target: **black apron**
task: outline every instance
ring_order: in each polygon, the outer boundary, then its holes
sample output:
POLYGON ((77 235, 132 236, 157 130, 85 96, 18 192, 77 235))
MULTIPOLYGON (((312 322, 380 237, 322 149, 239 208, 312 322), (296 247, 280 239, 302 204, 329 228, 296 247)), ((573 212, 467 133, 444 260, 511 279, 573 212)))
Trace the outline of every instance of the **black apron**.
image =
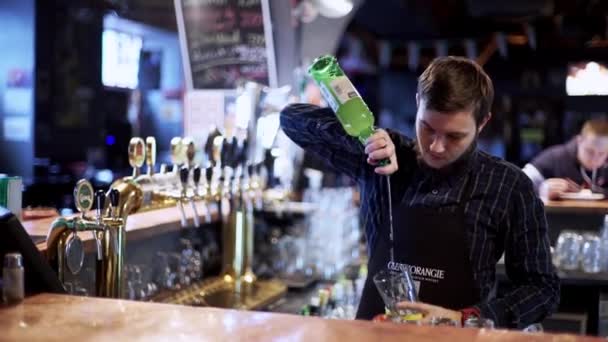
POLYGON ((357 314, 357 319, 370 319, 385 312, 385 306, 373 281, 373 276, 378 272, 387 268, 395 270, 408 266, 412 277, 419 287, 418 292, 418 301, 439 306, 454 310, 459 310, 477 304, 481 293, 474 282, 468 247, 464 210, 466 203, 470 200, 469 177, 467 174, 463 193, 455 210, 445 210, 441 212, 434 208, 412 207, 404 203, 393 209, 394 237, 394 257, 395 263, 390 265, 390 244, 388 224, 382 224, 378 229, 376 241, 368 266, 368 272, 357 314))

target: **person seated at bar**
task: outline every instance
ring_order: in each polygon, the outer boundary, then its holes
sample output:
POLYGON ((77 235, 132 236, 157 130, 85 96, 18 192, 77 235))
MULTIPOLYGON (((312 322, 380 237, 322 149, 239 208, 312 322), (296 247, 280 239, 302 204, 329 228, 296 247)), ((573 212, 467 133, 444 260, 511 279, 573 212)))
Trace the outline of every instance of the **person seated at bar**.
POLYGON ((569 192, 576 192, 584 188, 590 189, 591 191, 608 195, 608 168, 606 162, 608 158, 608 120, 601 118, 597 118, 586 121, 579 134, 566 143, 553 146, 542 152, 529 163, 524 166, 523 170, 530 178, 541 197, 553 200, 560 198, 562 194, 569 192))
MULTIPOLYGON (((412 139, 393 131, 378 129, 365 142, 365 148, 356 138, 348 136, 331 109, 307 104, 292 104, 281 111, 281 125, 287 136, 303 148, 320 156, 333 168, 348 175, 359 183, 361 194, 361 216, 365 226, 369 255, 368 272, 357 314, 357 319, 371 319, 385 312, 385 304, 372 280, 375 275, 384 270, 401 272, 410 269, 417 288, 418 302, 402 302, 398 306, 403 309, 411 309, 423 314, 422 322, 429 322, 435 317, 464 322, 469 318, 492 319, 497 326, 522 328, 540 322, 557 308, 560 296, 559 279, 552 264, 544 208, 529 179, 518 167, 480 151, 477 147, 478 135, 489 120, 494 91, 491 79, 475 61, 457 57, 442 57, 434 60, 418 79, 416 98, 416 137, 412 139), (505 255, 505 268, 512 285, 509 289, 498 289, 496 278, 496 265, 504 251, 505 255), (387 158, 391 163, 378 163, 387 158)), ((358 96, 355 88, 343 81, 341 92, 358 96)))

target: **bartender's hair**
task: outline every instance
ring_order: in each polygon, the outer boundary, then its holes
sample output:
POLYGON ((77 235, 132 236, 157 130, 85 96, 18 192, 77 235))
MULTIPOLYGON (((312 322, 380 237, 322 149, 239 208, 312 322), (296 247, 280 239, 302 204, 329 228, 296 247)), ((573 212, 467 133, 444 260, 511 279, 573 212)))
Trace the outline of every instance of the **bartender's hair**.
POLYGON ((591 134, 599 136, 608 136, 608 120, 604 118, 595 118, 586 121, 583 126, 581 130, 581 135, 584 136, 591 134))
POLYGON ((476 124, 479 125, 485 117, 489 115, 494 95, 494 89, 491 79, 477 63, 469 59, 462 57, 447 56, 434 59, 418 79, 417 92, 421 100, 424 100, 427 108, 438 112, 447 113, 472 109, 476 124))

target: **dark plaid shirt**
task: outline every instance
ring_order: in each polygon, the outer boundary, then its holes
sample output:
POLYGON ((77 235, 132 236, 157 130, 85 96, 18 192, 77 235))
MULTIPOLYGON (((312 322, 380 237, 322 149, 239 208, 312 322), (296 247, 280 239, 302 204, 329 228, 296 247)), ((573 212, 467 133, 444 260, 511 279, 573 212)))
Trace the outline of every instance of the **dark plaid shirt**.
MULTIPOLYGON (((414 141, 394 132, 389 132, 396 147, 399 170, 391 176, 391 189, 393 205, 421 206, 435 208, 439 211, 456 209, 462 199, 464 207, 467 230, 466 234, 475 283, 480 288, 482 301, 476 305, 484 317, 493 319, 498 326, 520 328, 539 321, 555 310, 559 301, 559 281, 552 263, 543 204, 536 195, 530 180, 519 168, 505 161, 475 149, 446 170, 439 171, 428 168, 419 162, 414 147, 414 141), (511 289, 506 293, 496 293, 496 265, 504 251, 507 274, 511 281, 511 289)), ((348 175, 357 181, 360 187, 362 202, 361 209, 370 255, 377 237, 378 227, 386 221, 387 209, 386 177, 376 174, 366 162, 363 146, 355 139, 346 135, 331 109, 296 103, 284 109, 281 114, 281 125, 286 134, 301 147, 322 157, 335 169, 348 175)))

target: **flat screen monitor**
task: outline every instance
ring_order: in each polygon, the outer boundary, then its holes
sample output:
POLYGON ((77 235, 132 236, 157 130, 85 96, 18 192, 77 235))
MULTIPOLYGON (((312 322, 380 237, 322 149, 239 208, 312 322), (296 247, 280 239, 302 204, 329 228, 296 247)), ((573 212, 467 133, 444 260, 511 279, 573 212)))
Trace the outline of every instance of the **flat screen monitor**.
POLYGON ((566 91, 569 96, 603 96, 608 95, 608 69, 606 64, 604 63, 593 61, 586 61, 584 62, 570 63, 568 67, 568 72, 566 80, 566 91))
MULTIPOLYGON (((66 293, 55 272, 51 267, 34 244, 31 238, 18 219, 7 209, 0 206, 0 256, 2 261, 7 253, 17 252, 21 254, 23 259, 25 292, 27 296, 43 292, 56 293, 66 293)), ((4 262, 0 261, 0 271, 4 262)))
POLYGON ((104 29, 102 36, 102 82, 104 86, 131 89, 136 89, 138 86, 138 77, 141 51, 143 42, 141 37, 111 29, 104 29))

